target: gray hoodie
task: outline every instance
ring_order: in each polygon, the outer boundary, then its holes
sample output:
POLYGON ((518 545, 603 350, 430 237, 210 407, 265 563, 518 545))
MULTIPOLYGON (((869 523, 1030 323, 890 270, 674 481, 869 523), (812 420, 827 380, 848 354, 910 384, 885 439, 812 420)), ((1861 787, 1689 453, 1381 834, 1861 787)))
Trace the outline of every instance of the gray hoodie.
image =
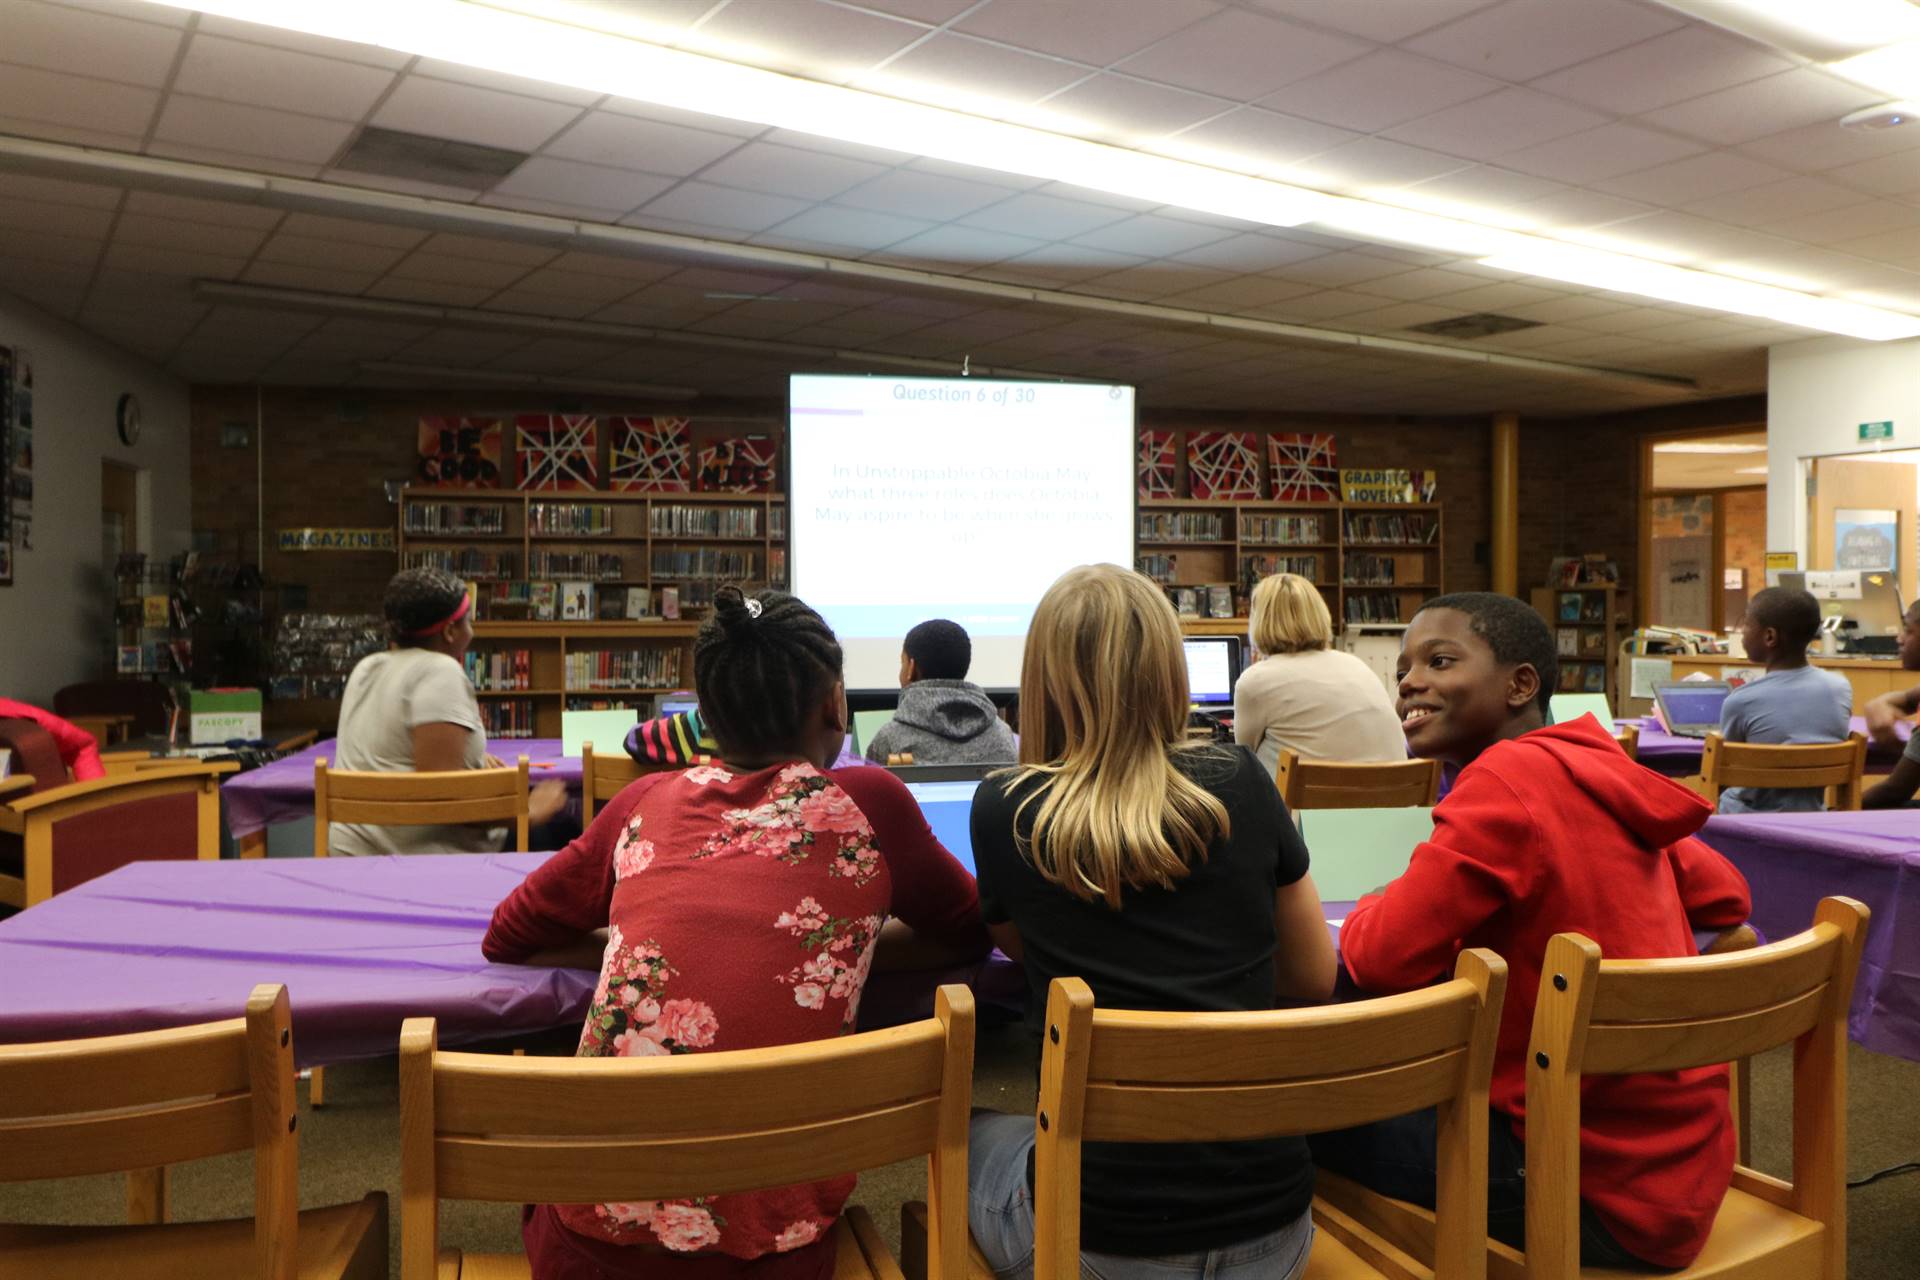
POLYGON ((1013 763, 1018 755, 1013 731, 1000 717, 994 704, 979 687, 963 680, 923 679, 904 688, 894 718, 876 733, 866 750, 866 759, 883 765, 890 754, 911 753, 915 764, 990 763, 1013 763))

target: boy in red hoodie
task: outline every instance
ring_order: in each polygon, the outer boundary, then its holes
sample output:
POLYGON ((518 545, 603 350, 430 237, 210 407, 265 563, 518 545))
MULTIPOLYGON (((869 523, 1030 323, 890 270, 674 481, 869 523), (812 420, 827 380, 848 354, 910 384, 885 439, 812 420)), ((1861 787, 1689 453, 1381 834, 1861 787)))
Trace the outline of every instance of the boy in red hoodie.
MULTIPOLYGON (((1693 836, 1712 811, 1695 793, 1630 761, 1594 718, 1549 726, 1547 710, 1557 668, 1553 635, 1531 607, 1489 592, 1437 597, 1416 614, 1404 638, 1399 663, 1399 708, 1411 752, 1460 769, 1451 791, 1434 811, 1435 829, 1398 880, 1356 904, 1340 932, 1343 961, 1356 984, 1374 993, 1410 990, 1443 978, 1462 948, 1489 947, 1507 959, 1510 975, 1491 1087, 1489 1232, 1524 1248, 1524 1063, 1544 950, 1555 932, 1578 932, 1596 941, 1608 959, 1695 955, 1694 931, 1739 925, 1750 911, 1749 887, 1732 865, 1693 836)), ((1734 1150, 1725 1067, 1589 1079, 1583 1082, 1581 1122, 1582 1257, 1586 1265, 1676 1269, 1691 1264, 1706 1240, 1730 1179, 1734 1150)), ((1312 1144, 1316 1163, 1393 1196, 1434 1204, 1434 1120, 1431 1113, 1322 1136, 1312 1144)))

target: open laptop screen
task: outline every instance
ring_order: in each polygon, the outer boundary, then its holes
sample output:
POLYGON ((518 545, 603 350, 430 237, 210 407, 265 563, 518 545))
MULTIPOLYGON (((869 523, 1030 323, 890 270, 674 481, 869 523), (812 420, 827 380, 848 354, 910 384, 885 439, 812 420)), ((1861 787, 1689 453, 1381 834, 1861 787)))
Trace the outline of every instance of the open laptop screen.
POLYGON ((1725 684, 1713 684, 1697 689, 1689 689, 1679 685, 1663 686, 1658 690, 1658 697, 1669 726, 1717 726, 1720 720, 1721 708, 1731 691, 1725 684))

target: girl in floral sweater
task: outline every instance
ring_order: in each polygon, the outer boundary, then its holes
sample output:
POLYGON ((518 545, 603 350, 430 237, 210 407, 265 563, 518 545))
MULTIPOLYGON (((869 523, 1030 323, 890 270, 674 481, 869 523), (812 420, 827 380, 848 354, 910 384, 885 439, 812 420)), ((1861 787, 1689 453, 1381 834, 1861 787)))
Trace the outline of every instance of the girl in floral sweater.
MULTIPOLYGON (((781 592, 753 597, 723 587, 695 645, 695 678, 702 713, 720 749, 718 762, 640 778, 604 808, 586 832, 538 869, 497 908, 482 949, 494 962, 521 962, 601 927, 608 931, 598 983, 579 1044, 582 1056, 642 1057, 787 1044, 849 1033, 882 932, 912 931, 944 949, 973 958, 988 948, 973 877, 936 841, 905 785, 881 768, 827 770, 844 741, 847 718, 839 643, 813 609, 781 592)), ((805 1185, 692 1199, 528 1207, 522 1231, 534 1274, 542 1280, 592 1280, 623 1276, 824 1280, 834 1268, 830 1227, 855 1184, 851 1175, 805 1185)))

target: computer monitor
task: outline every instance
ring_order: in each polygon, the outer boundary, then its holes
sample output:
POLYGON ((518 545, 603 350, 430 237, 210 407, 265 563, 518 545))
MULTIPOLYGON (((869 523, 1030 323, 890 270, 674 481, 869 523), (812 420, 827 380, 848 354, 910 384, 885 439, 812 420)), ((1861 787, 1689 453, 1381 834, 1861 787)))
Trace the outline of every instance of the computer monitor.
POLYGON ((1844 570, 1836 571, 1782 572, 1778 582, 1783 588, 1805 590, 1814 595, 1819 604, 1823 618, 1839 618, 1843 626, 1842 636, 1849 638, 1898 637, 1903 625, 1903 610, 1895 572, 1883 570, 1844 570))
POLYGON ((1656 683, 1655 700, 1659 718, 1668 732, 1675 736, 1701 738, 1719 727, 1722 708, 1733 688, 1725 681, 1682 681, 1656 683))
POLYGON ((697 698, 691 691, 674 691, 659 695, 656 702, 655 716, 662 717, 696 710, 698 705, 697 698))
POLYGON ((1233 689, 1241 669, 1239 641, 1232 637, 1188 637, 1183 643, 1191 703, 1208 707, 1231 707, 1233 699, 1233 689))
POLYGON ((970 835, 970 812, 979 779, 962 780, 908 781, 907 788, 919 805, 922 813, 936 838, 972 873, 976 873, 970 835))

